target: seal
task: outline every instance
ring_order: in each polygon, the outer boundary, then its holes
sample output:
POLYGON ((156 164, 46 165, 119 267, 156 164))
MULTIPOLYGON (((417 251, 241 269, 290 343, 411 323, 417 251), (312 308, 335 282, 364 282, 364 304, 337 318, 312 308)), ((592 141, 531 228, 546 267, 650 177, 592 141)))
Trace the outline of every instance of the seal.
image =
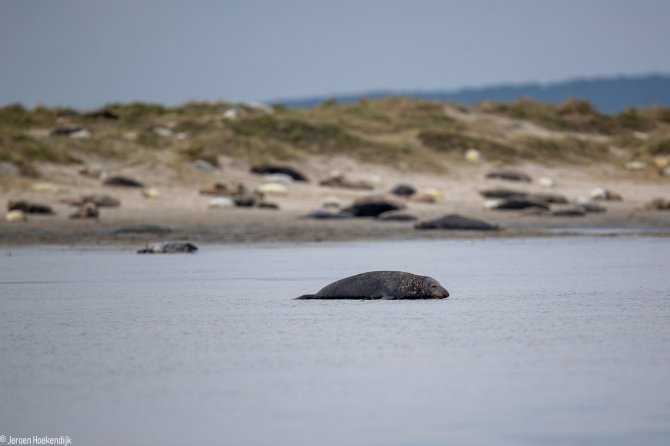
POLYGON ((374 185, 364 180, 354 180, 347 178, 344 174, 338 173, 334 175, 319 182, 320 186, 340 188, 348 189, 369 190, 374 190, 374 185))
POLYGON ((150 243, 149 242, 145 248, 137 251, 138 254, 147 254, 170 253, 194 253, 199 249, 193 244, 188 242, 170 241, 163 242, 150 243))
POLYGON ((7 204, 7 211, 21 211, 25 213, 34 214, 40 214, 51 215, 55 214, 50 206, 38 203, 29 202, 22 200, 9 200, 7 204))
POLYGON ((542 201, 549 204, 567 204, 569 203, 568 199, 564 196, 559 194, 553 193, 536 193, 529 195, 534 199, 542 201))
POLYGON ((382 221, 417 221, 417 216, 413 214, 406 212, 402 210, 396 211, 388 211, 378 215, 375 219, 382 221))
POLYGON ((482 197, 489 199, 506 199, 514 197, 526 196, 528 194, 522 191, 504 188, 497 188, 491 189, 480 190, 479 193, 482 197))
POLYGON ((414 229, 427 230, 439 229, 448 230, 491 230, 491 231, 500 229, 498 225, 488 223, 484 221, 462 216, 457 214, 450 214, 439 218, 431 220, 417 222, 414 229))
POLYGON ((376 217, 384 212, 404 209, 406 206, 402 203, 401 203, 386 199, 382 197, 371 196, 371 197, 362 198, 357 200, 350 206, 342 210, 352 214, 356 217, 376 217))
POLYGON ((488 199, 501 199, 505 200, 510 199, 527 199, 541 201, 548 204, 568 204, 568 199, 562 195, 554 193, 531 193, 509 189, 501 188, 494 189, 488 189, 479 191, 479 194, 488 199))
POLYGON ((341 211, 337 212, 332 210, 326 209, 316 209, 303 216, 300 218, 309 219, 325 220, 330 219, 347 219, 354 218, 353 213, 341 211))
POLYGON ((144 184, 139 181, 129 177, 118 175, 108 176, 108 177, 104 178, 103 183, 104 185, 113 186, 124 187, 143 188, 144 184))
POLYGON ((60 201, 71 206, 76 206, 80 207, 88 203, 92 203, 98 207, 119 207, 121 204, 120 200, 112 196, 107 195, 103 194, 91 194, 87 195, 83 195, 78 199, 65 199, 60 201))
POLYGON ((449 297, 448 291, 436 280, 430 277, 399 271, 373 271, 359 274, 339 280, 328 285, 315 294, 302 295, 296 299, 384 299, 388 300, 411 299, 441 299, 449 297))
POLYGON ((652 200, 648 206, 649 208, 657 210, 670 210, 670 200, 668 200, 661 198, 656 198, 652 200))
POLYGON ((229 197, 233 197, 245 195, 249 193, 249 191, 247 187, 244 183, 231 181, 227 181, 222 183, 218 182, 208 187, 200 189, 199 192, 202 195, 208 195, 229 197))
POLYGON ((597 187, 591 191, 590 195, 593 200, 608 201, 623 201, 622 195, 618 193, 601 187, 597 187))
POLYGON ((286 175, 290 177, 295 181, 300 182, 309 182, 309 181, 305 174, 294 168, 289 166, 275 165, 259 165, 251 168, 251 172, 257 174, 265 175, 270 174, 281 174, 286 175))
POLYGON ((587 201, 583 201, 579 202, 577 207, 587 213, 601 213, 606 212, 607 209, 605 207, 598 204, 587 201))
POLYGON ((394 187, 391 191, 392 194, 403 197, 409 197, 417 193, 417 189, 412 185, 404 183, 400 183, 394 187))
POLYGON ((530 198, 516 197, 510 197, 512 198, 503 199, 499 202, 492 205, 491 209, 496 210, 519 210, 529 208, 538 208, 546 210, 549 210, 549 205, 542 201, 530 198))
POLYGON ((98 207, 95 203, 87 202, 81 206, 77 211, 69 216, 70 219, 95 219, 99 218, 99 212, 98 207))
POLYGON ((586 211, 578 206, 579 207, 575 207, 566 209, 557 210, 552 212, 551 215, 555 217, 582 217, 586 215, 586 211))
POLYGON ((505 170, 492 171, 485 175, 487 179, 497 179, 510 181, 525 182, 533 182, 530 176, 522 172, 514 170, 505 170))

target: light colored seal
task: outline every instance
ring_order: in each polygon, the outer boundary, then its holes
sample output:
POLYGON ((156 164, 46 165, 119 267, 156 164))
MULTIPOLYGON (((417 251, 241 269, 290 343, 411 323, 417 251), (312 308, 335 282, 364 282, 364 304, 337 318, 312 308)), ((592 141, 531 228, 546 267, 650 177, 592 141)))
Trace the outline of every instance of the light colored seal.
POLYGON ((76 212, 70 215, 69 219, 95 219, 99 218, 99 212, 98 207, 95 203, 87 202, 80 206, 76 212))
POLYGON ((405 299, 443 299, 449 296, 448 291, 436 280, 430 277, 399 271, 373 271, 359 274, 339 280, 325 287, 315 294, 302 295, 296 299, 386 299, 390 300, 405 299))
POLYGON ((166 241, 164 242, 149 243, 144 249, 137 251, 137 253, 143 254, 150 253, 148 254, 167 253, 194 253, 199 249, 193 244, 188 242, 172 241, 166 241))

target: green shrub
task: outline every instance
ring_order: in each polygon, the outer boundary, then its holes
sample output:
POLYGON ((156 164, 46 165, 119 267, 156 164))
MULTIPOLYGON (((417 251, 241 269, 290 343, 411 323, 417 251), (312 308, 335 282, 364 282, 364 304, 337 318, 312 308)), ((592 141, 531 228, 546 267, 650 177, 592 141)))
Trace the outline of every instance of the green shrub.
POLYGON ((277 119, 272 116, 259 116, 231 122, 227 125, 236 135, 258 138, 262 140, 274 140, 289 144, 293 146, 305 149, 312 149, 318 151, 332 151, 336 150, 349 151, 355 148, 362 143, 360 139, 350 134, 339 126, 331 124, 314 124, 294 119, 277 119))
POLYGON ((569 137, 550 139, 529 137, 520 139, 516 142, 518 146, 517 156, 526 159, 531 159, 539 161, 562 161, 573 162, 582 161, 588 159, 596 159, 602 161, 608 156, 608 147, 602 144, 588 140, 573 137, 569 137))
POLYGON ((608 134, 613 134, 623 130, 621 126, 614 118, 599 113, 588 101, 571 99, 558 106, 550 104, 539 103, 529 99, 523 98, 513 103, 484 103, 479 106, 482 111, 504 115, 516 119, 528 120, 549 129, 564 131, 608 134))
POLYGON ((670 137, 665 137, 665 138, 653 140, 649 142, 645 145, 645 150, 648 154, 656 156, 657 155, 666 155, 670 154, 670 137))
POLYGON ((649 114, 641 113, 638 109, 632 108, 622 112, 615 118, 622 127, 631 130, 644 132, 653 130, 656 126, 654 119, 649 114))
POLYGON ((37 107, 33 110, 29 110, 20 104, 11 104, 0 108, 0 127, 8 127, 23 128, 33 126, 50 126, 54 124, 56 119, 56 112, 41 106, 37 107))
POLYGON ((458 132, 454 132, 437 130, 427 130, 419 133, 418 138, 424 145, 436 151, 448 153, 464 153, 467 149, 474 148, 483 153, 486 158, 497 159, 508 158, 514 155, 516 151, 514 147, 503 142, 498 142, 483 138, 468 136, 458 132))
POLYGON ((47 162, 64 164, 80 162, 77 158, 71 155, 64 150, 60 150, 50 145, 15 130, 5 130, 0 132, 0 161, 5 161, 13 163, 21 170, 22 174, 29 176, 37 176, 38 172, 34 165, 37 162, 47 162))

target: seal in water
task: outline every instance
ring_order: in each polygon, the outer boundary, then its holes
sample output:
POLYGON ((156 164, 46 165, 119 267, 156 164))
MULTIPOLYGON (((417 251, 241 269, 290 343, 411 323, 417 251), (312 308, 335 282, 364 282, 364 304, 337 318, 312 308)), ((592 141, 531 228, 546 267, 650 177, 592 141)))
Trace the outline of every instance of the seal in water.
POLYGON ((143 249, 136 252, 142 254, 148 253, 152 254, 161 253, 191 253, 196 252, 198 248, 193 244, 188 242, 170 241, 150 243, 143 249))
POLYGON ((390 300, 403 299, 442 299, 449 296, 448 291, 432 278, 399 271, 374 271, 359 274, 339 280, 325 287, 315 294, 302 295, 296 299, 386 299, 390 300))

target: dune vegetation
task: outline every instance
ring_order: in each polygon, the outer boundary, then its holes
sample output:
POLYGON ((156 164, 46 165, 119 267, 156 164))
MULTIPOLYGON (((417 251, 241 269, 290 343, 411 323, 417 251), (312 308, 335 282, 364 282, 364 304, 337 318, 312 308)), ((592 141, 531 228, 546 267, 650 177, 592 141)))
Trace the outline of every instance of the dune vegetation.
POLYGON ((211 103, 189 103, 175 107, 143 103, 111 104, 92 112, 81 112, 73 109, 38 107, 29 109, 19 105, 0 107, 0 162, 13 164, 25 176, 38 176, 40 163, 86 163, 94 161, 119 160, 135 163, 151 162, 178 165, 202 159, 215 165, 222 155, 252 163, 298 161, 313 156, 344 156, 359 160, 436 172, 455 162, 462 162, 465 150, 476 149, 488 160, 505 164, 528 160, 540 163, 574 163, 644 161, 660 155, 670 155, 670 109, 631 109, 614 116, 600 113, 588 101, 572 100, 560 105, 544 104, 525 99, 510 103, 484 103, 471 107, 404 98, 389 98, 342 105, 330 100, 312 109, 292 109, 277 105, 271 107, 251 104, 211 103))

